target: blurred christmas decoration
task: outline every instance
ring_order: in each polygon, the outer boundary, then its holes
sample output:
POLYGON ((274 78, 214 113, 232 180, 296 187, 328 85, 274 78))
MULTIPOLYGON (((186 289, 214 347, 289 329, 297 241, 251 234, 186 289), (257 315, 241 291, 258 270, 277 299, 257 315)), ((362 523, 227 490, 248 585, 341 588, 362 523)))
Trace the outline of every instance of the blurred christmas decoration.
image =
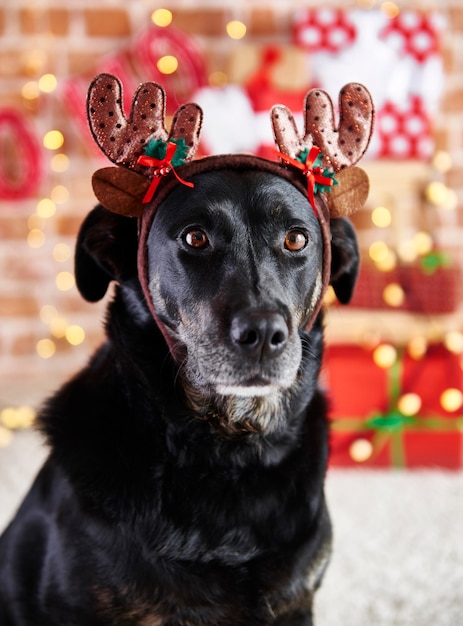
POLYGON ((43 163, 42 154, 33 128, 25 116, 18 111, 8 108, 0 108, 0 200, 20 200, 33 196, 39 187, 43 173, 43 163))
MULTIPOLYGON (((405 204, 396 207, 402 194, 401 182, 397 180, 394 200, 389 207, 377 206, 370 210, 371 226, 376 227, 376 239, 372 241, 363 255, 359 278, 351 305, 355 307, 375 309, 408 311, 426 315, 445 314, 456 312, 461 304, 463 279, 461 266, 455 258, 454 251, 443 234, 456 222, 457 195, 443 182, 443 176, 449 165, 448 155, 440 151, 422 171, 428 173, 419 179, 408 181, 409 198, 405 204)), ((358 228, 360 235, 365 229, 365 223, 359 223, 358 228)))
POLYGON ((296 13, 293 25, 293 41, 307 52, 314 70, 314 85, 336 94, 345 83, 355 81, 367 85, 376 104, 377 119, 373 147, 369 152, 369 157, 412 159, 429 159, 434 151, 432 119, 437 109, 443 84, 443 73, 440 49, 440 39, 444 24, 440 13, 431 11, 400 10, 394 3, 383 3, 382 8, 369 10, 347 10, 330 8, 304 9, 296 13), (386 4, 392 5, 387 10, 386 4))
POLYGON ((7 447, 12 442, 13 436, 13 431, 30 428, 34 423, 36 414, 35 410, 31 407, 25 405, 17 407, 5 407, 0 412, 0 449, 3 447, 7 447))
MULTIPOLYGON (((74 202, 71 173, 82 166, 74 160, 73 141, 80 141, 77 160, 95 155, 83 105, 89 81, 96 73, 107 72, 120 76, 127 102, 140 82, 153 79, 166 87, 169 113, 184 101, 197 100, 206 111, 201 153, 250 152, 274 159, 274 144, 268 112, 273 103, 284 103, 293 111, 299 128, 303 127, 301 110, 306 92, 313 87, 323 88, 334 97, 349 80, 364 83, 374 95, 378 116, 368 167, 372 179, 370 204, 353 217, 361 246, 362 268, 354 300, 341 314, 355 324, 340 324, 346 344, 330 344, 326 359, 326 369, 335 404, 333 432, 333 463, 354 465, 457 466, 461 405, 461 376, 463 345, 463 324, 461 320, 461 269, 451 236, 458 233, 458 195, 448 184, 448 173, 455 168, 449 153, 435 150, 433 120, 438 108, 443 81, 441 43, 444 21, 436 10, 405 10, 395 2, 356 1, 357 8, 307 7, 287 15, 293 29, 277 39, 253 34, 252 9, 224 11, 213 35, 203 32, 198 38, 177 28, 176 17, 182 9, 148 8, 143 26, 109 54, 95 56, 82 74, 56 76, 51 54, 34 46, 24 52, 25 66, 20 93, 23 109, 19 117, 11 118, 9 109, 0 111, 0 144, 13 159, 0 158, 0 195, 5 199, 29 199, 25 242, 39 258, 50 259, 54 273, 48 287, 39 287, 40 328, 29 340, 38 360, 59 361, 60 356, 89 339, 90 330, 73 318, 72 299, 75 286, 72 270, 73 242, 57 238, 55 226, 74 202), (351 400, 339 390, 339 378, 349 382, 351 400), (213 60, 203 46, 210 38, 218 55, 213 60), (453 372, 445 385, 438 371, 446 367, 453 372), (438 407, 422 391, 427 386, 436 395, 438 407), (28 120, 39 111, 42 122, 35 127, 28 120), (412 385, 408 374, 414 364, 418 383, 412 385), (234 110, 235 127, 230 119, 229 111, 234 110), (439 374, 431 381, 430 372, 436 369, 439 374), (426 371, 418 377, 418 367, 426 371), (356 405, 358 396, 365 404, 356 405)), ((0 422, 0 446, 8 444, 21 411, 11 406, 0 422)), ((331 291, 329 304, 336 315, 335 295, 331 291)))
POLYGON ((400 348, 384 343, 373 348, 354 345, 329 346, 326 357, 325 374, 332 399, 331 466, 406 467, 437 467, 453 469, 461 468, 463 461, 463 376, 462 361, 463 347, 460 341, 458 352, 451 351, 442 343, 426 345, 424 350, 416 351, 412 346, 400 348))

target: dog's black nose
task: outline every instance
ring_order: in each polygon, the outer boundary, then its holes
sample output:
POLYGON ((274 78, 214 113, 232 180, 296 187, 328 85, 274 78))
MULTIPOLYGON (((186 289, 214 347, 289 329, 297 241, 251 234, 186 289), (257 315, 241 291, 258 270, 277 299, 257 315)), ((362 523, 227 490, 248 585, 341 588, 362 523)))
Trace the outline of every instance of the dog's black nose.
POLYGON ((239 313, 233 318, 231 326, 231 338, 236 348, 245 355, 252 357, 276 357, 282 352, 286 345, 289 333, 287 324, 283 316, 277 312, 261 312, 239 313))

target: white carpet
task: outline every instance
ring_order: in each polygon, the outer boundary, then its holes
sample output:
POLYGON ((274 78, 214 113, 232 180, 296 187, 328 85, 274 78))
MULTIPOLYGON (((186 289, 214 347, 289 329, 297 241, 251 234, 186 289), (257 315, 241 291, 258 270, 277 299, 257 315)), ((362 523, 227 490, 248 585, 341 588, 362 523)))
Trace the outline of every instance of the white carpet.
MULTIPOLYGON (((434 471, 420 472, 398 471, 330 470, 327 481, 327 495, 335 532, 334 555, 322 588, 318 593, 315 608, 315 626, 463 626, 463 472, 453 473, 434 471)), ((6 448, 0 448, 0 529, 8 521, 46 453, 37 436, 32 431, 16 432, 12 444, 6 448)))

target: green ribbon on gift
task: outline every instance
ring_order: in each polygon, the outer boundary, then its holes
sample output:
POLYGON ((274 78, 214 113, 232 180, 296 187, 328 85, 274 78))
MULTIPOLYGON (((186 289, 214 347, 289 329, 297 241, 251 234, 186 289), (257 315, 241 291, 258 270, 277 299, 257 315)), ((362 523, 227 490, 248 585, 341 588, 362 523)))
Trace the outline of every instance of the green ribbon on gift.
POLYGON ((333 421, 331 425, 332 429, 339 432, 351 432, 374 431, 372 442, 373 448, 373 458, 378 455, 384 446, 390 443, 391 457, 391 463, 393 467, 402 468, 406 467, 406 455, 403 437, 405 431, 421 430, 434 431, 457 431, 463 429, 463 416, 456 419, 434 418, 421 418, 414 416, 406 415, 398 409, 398 403, 401 393, 401 381, 403 365, 403 359, 400 355, 393 365, 387 369, 388 373, 388 387, 389 407, 386 413, 376 413, 367 419, 355 418, 338 419, 333 421))
POLYGON ((384 414, 377 414, 368 419, 365 423, 366 429, 372 429, 376 432, 373 441, 373 445, 376 455, 389 440, 391 447, 391 461, 394 466, 401 467, 405 467, 405 449, 402 435, 406 428, 416 422, 416 418, 403 414, 397 407, 398 400, 400 396, 401 386, 400 382, 402 374, 402 358, 398 357, 392 366, 388 370, 388 384, 389 410, 384 414))
POLYGON ((451 266, 451 260, 448 254, 441 252, 436 251, 424 255, 420 260, 421 269, 424 273, 429 275, 435 273, 437 269, 442 268, 447 268, 451 266))

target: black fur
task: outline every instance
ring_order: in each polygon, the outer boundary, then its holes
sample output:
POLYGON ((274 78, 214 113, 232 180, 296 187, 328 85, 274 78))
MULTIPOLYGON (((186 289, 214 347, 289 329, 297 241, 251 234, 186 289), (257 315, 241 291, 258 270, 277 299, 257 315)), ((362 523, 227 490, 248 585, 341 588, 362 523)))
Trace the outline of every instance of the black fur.
MULTIPOLYGON (((91 302, 103 297, 111 280, 119 284, 106 316, 107 339, 85 368, 45 403, 38 424, 52 448, 49 457, 0 543, 0 626, 142 625, 147 626, 311 626, 312 600, 329 558, 331 530, 323 493, 327 456, 326 400, 317 383, 323 350, 322 314, 308 332, 303 328, 321 259, 321 241, 318 224, 305 198, 288 183, 269 174, 216 172, 198 175, 194 190, 178 187, 158 209, 148 241, 151 287, 159 323, 155 323, 145 301, 136 270, 137 223, 98 207, 84 220, 76 246, 76 277, 81 294, 91 302), (290 369, 284 353, 295 353, 301 344, 293 383, 288 387, 253 397, 217 394, 221 375, 229 387, 278 387, 279 377, 290 369), (291 252, 283 246, 287 231, 298 228, 309 236, 304 250, 291 252), (190 248, 187 232, 193 228, 205 230, 210 243, 204 248, 190 248), (212 368, 200 361, 210 359, 212 368)), ((333 222, 333 284, 343 303, 349 300, 357 274, 358 256, 353 229, 342 219, 333 222)))

